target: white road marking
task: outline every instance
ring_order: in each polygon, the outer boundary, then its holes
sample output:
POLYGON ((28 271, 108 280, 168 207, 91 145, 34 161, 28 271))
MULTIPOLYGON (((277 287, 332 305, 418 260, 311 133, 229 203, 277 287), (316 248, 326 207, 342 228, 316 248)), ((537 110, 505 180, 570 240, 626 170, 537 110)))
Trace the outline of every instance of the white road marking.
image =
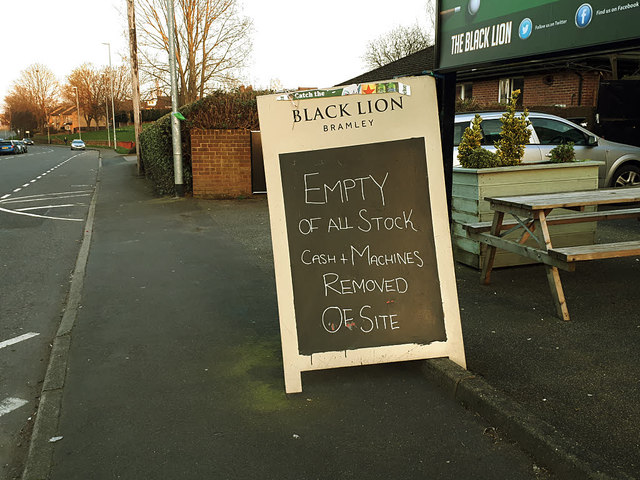
POLYGON ((43 215, 32 214, 24 212, 20 212, 18 211, 0 208, 0 212, 1 211, 18 215, 30 216, 30 217, 50 219, 56 220, 71 221, 79 222, 84 220, 81 219, 69 218, 60 217, 56 217, 43 215))
POLYGON ((21 203, 41 201, 48 201, 66 198, 70 198, 87 196, 91 195, 92 191, 88 191, 84 191, 70 192, 65 192, 45 194, 34 195, 30 196, 25 196, 14 198, 8 200, 4 200, 0 199, 0 203, 6 204, 11 203, 21 203))
MULTIPOLYGON (((0 203, 31 201, 36 201, 34 200, 23 200, 29 198, 34 199, 39 197, 40 200, 49 200, 74 197, 75 196, 83 196, 82 194, 78 195, 81 192, 65 192, 63 193, 43 195, 38 195, 22 197, 22 199, 8 199, 11 197, 11 193, 0 197, 0 203)), ((60 208, 63 206, 42 206, 44 207, 39 207, 19 209, 15 210, 0 208, 0 212, 3 212, 39 218, 78 222, 84 219, 57 217, 27 213, 26 210, 34 210, 48 208, 60 208)), ((63 165, 74 158, 87 152, 82 152, 67 159, 29 182, 14 190, 12 193, 16 193, 36 182, 39 179, 63 165)), ((72 204, 64 206, 77 206, 78 204, 72 204)))
MULTIPOLYGON (((6 203, 42 201, 49 201, 80 196, 85 196, 86 190, 81 192, 68 192, 38 195, 32 195, 19 198, 11 198, 11 193, 7 194, 0 197, 0 203, 6 203)), ((78 206, 83 204, 70 204, 57 206, 53 205, 29 208, 25 208, 13 210, 4 208, 0 208, 0 212, 12 213, 15 215, 22 215, 30 217, 43 218, 54 220, 62 220, 70 222, 81 222, 82 218, 74 218, 54 217, 46 215, 38 215, 34 213, 26 213, 27 210, 41 210, 47 208, 57 208, 78 206)), ((38 176, 21 187, 15 189, 12 193, 16 193, 36 182, 48 173, 50 173, 74 158, 85 153, 84 152, 72 156, 38 176)))
POLYGON ((39 335, 39 333, 31 332, 19 336, 8 340, 7 340, 0 342, 0 349, 4 348, 11 345, 24 341, 39 335))
POLYGON ((17 398, 10 397, 0 402, 0 417, 17 409, 27 404, 28 401, 17 398))
POLYGON ((32 207, 21 208, 13 211, 20 212, 35 210, 47 209, 60 208, 64 208, 76 206, 83 206, 87 204, 81 203, 71 203, 73 204, 51 205, 32 207))

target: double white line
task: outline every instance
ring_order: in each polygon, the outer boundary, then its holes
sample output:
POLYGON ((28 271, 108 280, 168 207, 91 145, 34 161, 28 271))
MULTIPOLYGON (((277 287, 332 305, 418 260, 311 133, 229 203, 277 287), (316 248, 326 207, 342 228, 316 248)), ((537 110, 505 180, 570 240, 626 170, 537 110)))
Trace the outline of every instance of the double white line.
MULTIPOLYGON (((61 199, 81 197, 87 197, 91 195, 92 190, 78 191, 36 195, 10 198, 10 195, 6 195, 0 198, 0 204, 4 205, 12 203, 20 203, 44 201, 53 201, 61 199)), ((79 222, 84 219, 58 217, 28 213, 28 211, 58 208, 67 208, 86 205, 82 203, 68 203, 70 204, 48 205, 42 205, 37 207, 33 207, 14 209, 0 207, 0 211, 14 214, 41 218, 79 222)))

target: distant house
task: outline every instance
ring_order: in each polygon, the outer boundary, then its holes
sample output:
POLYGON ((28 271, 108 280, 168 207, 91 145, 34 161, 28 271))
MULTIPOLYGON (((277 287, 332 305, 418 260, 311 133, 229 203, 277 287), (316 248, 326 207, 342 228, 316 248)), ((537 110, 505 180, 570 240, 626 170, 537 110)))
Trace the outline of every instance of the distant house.
POLYGON ((49 128, 55 131, 64 131, 64 130, 73 132, 77 127, 77 111, 75 106, 65 105, 63 106, 59 106, 49 113, 48 122, 49 128))
MULTIPOLYGON (((60 105, 50 112, 48 118, 48 125, 51 131, 58 132, 66 131, 70 133, 76 133, 78 130, 78 125, 82 129, 88 129, 87 123, 81 111, 80 120, 78 123, 78 111, 76 105, 68 104, 66 105, 60 105)), ((104 116, 97 119, 92 119, 91 126, 90 128, 106 128, 106 117, 104 116)))
POLYGON ((162 110, 171 108, 171 96, 165 96, 161 95, 159 96, 155 96, 151 99, 146 102, 147 108, 152 109, 157 109, 162 110))
POLYGON ((156 89, 150 92, 149 96, 140 103, 142 103, 141 108, 144 109, 151 109, 162 110, 171 109, 171 96, 163 95, 159 87, 156 87, 156 89))

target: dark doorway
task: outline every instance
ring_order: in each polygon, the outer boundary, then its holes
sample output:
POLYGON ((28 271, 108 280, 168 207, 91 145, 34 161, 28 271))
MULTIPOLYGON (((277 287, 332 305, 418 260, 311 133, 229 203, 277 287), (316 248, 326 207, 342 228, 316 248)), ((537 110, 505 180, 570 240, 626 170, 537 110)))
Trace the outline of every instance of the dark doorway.
POLYGON ((253 193, 266 193, 266 184, 264 166, 261 142, 261 131, 251 131, 251 151, 252 173, 252 189, 253 193))
POLYGON ((640 80, 621 80, 617 81, 602 81, 599 88, 597 109, 598 127, 598 134, 609 140, 632 145, 640 146, 640 80))

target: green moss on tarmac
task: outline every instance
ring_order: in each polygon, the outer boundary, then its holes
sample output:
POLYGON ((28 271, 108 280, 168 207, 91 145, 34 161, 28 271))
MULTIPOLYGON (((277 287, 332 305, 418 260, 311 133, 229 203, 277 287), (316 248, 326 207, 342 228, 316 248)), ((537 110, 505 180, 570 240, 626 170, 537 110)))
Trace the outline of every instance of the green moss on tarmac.
POLYGON ((282 375, 282 362, 279 350, 280 346, 277 342, 265 340, 261 341, 250 342, 243 345, 233 347, 227 357, 230 363, 227 368, 222 369, 234 384, 246 408, 265 413, 281 411, 292 407, 284 391, 284 385, 282 375))

